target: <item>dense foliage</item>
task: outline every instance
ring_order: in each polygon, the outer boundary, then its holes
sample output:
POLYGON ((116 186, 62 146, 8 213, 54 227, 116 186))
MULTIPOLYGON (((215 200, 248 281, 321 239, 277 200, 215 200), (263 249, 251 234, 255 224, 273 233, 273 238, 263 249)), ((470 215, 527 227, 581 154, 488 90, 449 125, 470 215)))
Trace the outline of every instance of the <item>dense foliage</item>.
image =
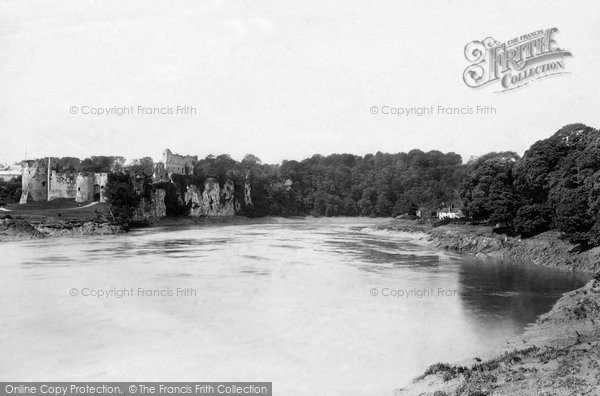
POLYGON ((134 210, 138 205, 141 199, 144 195, 145 191, 139 191, 140 187, 145 189, 150 187, 150 180, 145 180, 140 183, 136 183, 136 177, 127 173, 118 172, 114 173, 109 173, 106 188, 106 195, 111 204, 111 214, 117 218, 124 219, 131 219, 134 210))
POLYGON ((530 147, 521 159, 514 153, 490 153, 468 164, 467 174, 460 188, 460 192, 467 214, 473 219, 503 222, 517 234, 527 237, 552 229, 561 230, 569 241, 589 246, 600 245, 600 131, 581 124, 571 124, 562 128, 551 137, 537 142, 530 147))
POLYGON ((7 204, 19 202, 21 195, 22 187, 21 176, 7 180, 7 181, 0 179, 0 204, 7 204))
POLYGON ((470 161, 467 165, 468 169, 466 173, 460 189, 460 195, 465 213, 468 217, 476 219, 484 219, 495 223, 500 222, 511 225, 515 216, 517 195, 514 186, 514 169, 520 157, 515 152, 492 152, 470 161))
POLYGON ((600 131, 582 124, 571 124, 562 128, 551 137, 534 143, 516 167, 515 188, 519 197, 519 208, 515 224, 517 231, 524 234, 533 234, 553 228, 563 231, 571 242, 587 245, 600 245, 600 131))
POLYGON ((51 158, 51 169, 59 172, 91 172, 98 173, 103 172, 120 171, 124 168, 125 159, 124 157, 116 156, 92 156, 83 160, 73 157, 51 158))
POLYGON ((457 192, 462 173, 462 161, 460 156, 454 153, 444 154, 438 151, 423 152, 418 149, 407 153, 389 154, 385 153, 369 154, 363 157, 349 154, 315 155, 302 161, 285 161, 280 165, 264 165, 257 157, 248 154, 240 163, 225 155, 215 157, 211 156, 199 161, 194 168, 194 175, 202 181, 208 177, 215 177, 221 185, 227 179, 233 180, 237 193, 243 194, 244 183, 247 179, 251 184, 253 205, 243 208, 244 214, 253 216, 274 215, 288 216, 295 215, 335 216, 339 215, 386 216, 413 212, 423 205, 435 207, 459 202, 457 192))

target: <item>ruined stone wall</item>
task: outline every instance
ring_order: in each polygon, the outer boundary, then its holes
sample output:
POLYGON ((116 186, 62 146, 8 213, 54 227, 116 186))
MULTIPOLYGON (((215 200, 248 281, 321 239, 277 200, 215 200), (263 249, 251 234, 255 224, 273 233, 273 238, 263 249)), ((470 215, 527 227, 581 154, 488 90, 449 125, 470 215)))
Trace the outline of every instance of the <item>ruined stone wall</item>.
POLYGON ((165 167, 165 164, 161 162, 157 162, 159 163, 154 164, 153 173, 153 182, 157 182, 168 181, 169 179, 167 171, 165 167))
POLYGON ((108 182, 108 173, 79 173, 76 178, 76 190, 75 201, 80 203, 97 201, 102 202, 107 202, 106 193, 106 186, 108 182))
POLYGON ((102 202, 107 202, 106 191, 106 187, 108 183, 108 174, 106 173, 95 173, 94 176, 94 187, 96 192, 96 185, 99 196, 99 202, 104 203, 102 202))
POLYGON ((50 190, 48 199, 50 200, 58 198, 64 198, 75 199, 77 190, 76 181, 77 176, 73 173, 57 173, 56 171, 52 171, 50 181, 50 190))
POLYGON ((198 161, 197 156, 185 156, 174 154, 167 148, 163 153, 163 162, 167 173, 184 174, 191 174, 193 170, 194 163, 198 161))
POLYGON ((46 160, 38 160, 36 161, 24 161, 22 171, 22 195, 20 200, 20 204, 26 204, 29 200, 36 201, 43 201, 48 199, 47 174, 47 167, 48 165, 46 160))
POLYGON ((93 189, 94 191, 93 177, 90 177, 90 175, 85 173, 78 173, 76 180, 76 186, 77 188, 75 200, 77 202, 87 202, 91 200, 89 195, 92 195, 93 200, 93 189))

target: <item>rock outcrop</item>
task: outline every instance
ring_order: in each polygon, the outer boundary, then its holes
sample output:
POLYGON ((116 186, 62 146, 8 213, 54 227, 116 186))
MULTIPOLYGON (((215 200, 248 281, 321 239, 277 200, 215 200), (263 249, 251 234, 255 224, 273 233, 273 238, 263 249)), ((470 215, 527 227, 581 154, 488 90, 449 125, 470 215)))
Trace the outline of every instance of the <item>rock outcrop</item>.
POLYGON ((191 203, 190 216, 201 216, 204 210, 203 205, 203 200, 202 193, 197 186, 193 185, 188 185, 186 191, 184 195, 184 203, 191 203))
POLYGON ((39 224, 34 227, 46 237, 74 237, 96 235, 110 235, 125 232, 124 225, 101 221, 85 221, 83 222, 68 223, 64 222, 58 222, 58 224, 39 224))
POLYGON ((119 233, 126 231, 124 225, 113 222, 100 220, 87 220, 65 221, 49 217, 21 219, 8 218, 0 219, 0 241, 11 241, 37 239, 52 237, 74 237, 94 235, 107 235, 119 233))
POLYGON ((247 206, 249 206, 253 205, 253 204, 251 196, 251 185, 249 180, 246 180, 244 186, 244 197, 245 205, 247 206))
POLYGON ((0 220, 0 241, 7 240, 23 240, 45 238, 44 234, 35 228, 28 222, 20 219, 5 218, 0 220))
POLYGON ((160 219, 166 216, 165 194, 166 195, 165 190, 158 188, 152 191, 149 198, 145 197, 141 198, 138 206, 134 209, 132 221, 138 223, 142 223, 151 224, 155 223, 160 219))
POLYGON ((224 185, 221 191, 221 215, 228 216, 236 215, 235 214, 239 209, 239 203, 236 202, 235 195, 235 190, 234 186, 233 181, 227 180, 224 185))
POLYGON ((197 186, 191 185, 187 186, 184 198, 185 203, 191 205, 190 212, 190 216, 233 216, 240 208, 235 196, 235 188, 232 180, 226 180, 222 189, 214 178, 210 178, 205 182, 204 189, 201 193, 197 186))

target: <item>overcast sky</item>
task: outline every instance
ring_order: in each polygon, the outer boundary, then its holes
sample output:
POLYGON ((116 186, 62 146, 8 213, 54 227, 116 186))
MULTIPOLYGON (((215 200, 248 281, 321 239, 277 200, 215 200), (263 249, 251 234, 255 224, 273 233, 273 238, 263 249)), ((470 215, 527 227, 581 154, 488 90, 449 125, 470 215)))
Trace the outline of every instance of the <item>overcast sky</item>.
POLYGON ((264 1, 112 1, 108 0, 0 1, 0 162, 47 156, 121 155, 130 159, 149 155, 158 160, 166 146, 175 152, 200 155, 227 153, 238 159, 251 152, 266 162, 305 158, 313 154, 387 152, 407 151, 414 148, 458 152, 465 159, 491 151, 514 150, 521 154, 535 141, 549 136, 566 123, 581 122, 600 127, 600 54, 598 50, 600 6, 596 1, 378 1, 264 1), (518 90, 498 94, 499 85, 475 90, 466 86, 461 77, 468 64, 463 53, 466 43, 491 36, 500 41, 550 27, 558 27, 557 44, 574 54, 564 62, 570 74, 543 79, 518 90), (393 106, 495 106, 497 115, 399 117, 370 113, 370 107, 393 106), (179 105, 196 107, 196 115, 137 115, 137 106, 175 108, 179 105), (134 106, 136 113, 120 117, 81 114, 82 107, 134 106), (70 114, 74 105, 79 113, 70 114))

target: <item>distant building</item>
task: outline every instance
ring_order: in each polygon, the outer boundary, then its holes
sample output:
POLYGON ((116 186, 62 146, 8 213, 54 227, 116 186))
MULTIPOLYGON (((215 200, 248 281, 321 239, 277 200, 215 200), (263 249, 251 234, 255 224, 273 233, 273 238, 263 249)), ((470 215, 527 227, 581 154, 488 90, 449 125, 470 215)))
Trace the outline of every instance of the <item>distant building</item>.
POLYGON ((0 166, 0 180, 8 181, 14 178, 21 176, 22 169, 22 165, 12 165, 8 166, 0 166))
POLYGON ((154 164, 153 170, 153 174, 152 178, 153 182, 158 182, 169 181, 168 173, 167 172, 164 163, 160 162, 154 164))
POLYGON ((195 163, 199 160, 197 156, 185 156, 177 154, 173 154, 167 147, 163 153, 163 160, 164 168, 167 174, 181 174, 185 175, 192 174, 195 163))
POLYGON ((438 219, 456 219, 465 217, 461 209, 457 208, 450 207, 448 208, 444 208, 440 209, 437 211, 437 215, 438 219))
POLYGON ((76 186, 77 190, 75 196, 75 202, 107 202, 106 191, 106 186, 108 182, 108 173, 78 173, 76 180, 76 186))

